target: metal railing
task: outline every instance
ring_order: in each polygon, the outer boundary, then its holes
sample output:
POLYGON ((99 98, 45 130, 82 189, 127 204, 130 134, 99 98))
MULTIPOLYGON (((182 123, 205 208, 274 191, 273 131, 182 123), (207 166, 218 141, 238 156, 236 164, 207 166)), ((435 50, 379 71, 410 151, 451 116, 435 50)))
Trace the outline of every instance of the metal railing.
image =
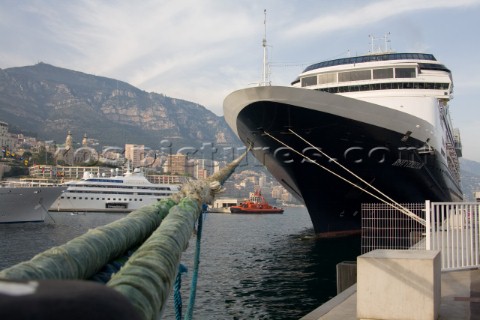
POLYGON ((423 203, 401 204, 426 222, 426 227, 398 210, 386 204, 376 203, 362 204, 362 231, 361 248, 362 254, 377 249, 434 250, 441 250, 441 257, 442 271, 475 268, 480 266, 480 203, 470 202, 433 202, 427 201, 423 203))
MULTIPOLYGON (((362 216, 361 215, 362 223, 361 238, 362 254, 377 249, 425 249, 424 241, 425 226, 411 218, 404 213, 384 203, 364 203, 361 208, 362 216)), ((425 218, 425 203, 410 203, 401 205, 422 219, 425 218)))
POLYGON ((442 270, 456 270, 477 267, 480 265, 480 241, 479 237, 480 223, 480 203, 469 202, 451 203, 453 202, 433 203, 426 201, 426 219, 427 223, 426 232, 426 250, 441 250, 442 270))

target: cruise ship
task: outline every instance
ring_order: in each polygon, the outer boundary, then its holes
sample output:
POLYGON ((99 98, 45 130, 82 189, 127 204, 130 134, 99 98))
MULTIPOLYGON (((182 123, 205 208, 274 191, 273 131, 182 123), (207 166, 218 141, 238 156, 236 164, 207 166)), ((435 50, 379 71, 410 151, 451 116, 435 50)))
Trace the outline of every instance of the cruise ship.
POLYGON ((416 203, 426 201, 462 201, 463 197, 460 182, 459 158, 462 154, 459 129, 454 129, 450 118, 449 103, 452 97, 453 85, 451 71, 431 54, 385 51, 369 54, 324 61, 310 65, 288 86, 261 85, 234 91, 224 99, 224 115, 228 124, 253 154, 288 191, 306 205, 316 233, 327 236, 344 235, 358 232, 361 226, 360 213, 362 203, 386 202, 391 203, 416 203))
POLYGON ((124 175, 112 174, 112 177, 100 176, 96 176, 89 172, 85 172, 82 180, 66 182, 65 184, 67 188, 58 198, 49 209, 53 211, 82 212, 130 212, 170 196, 178 192, 181 188, 181 184, 155 184, 148 181, 142 172, 137 168, 132 171, 128 170, 124 175))

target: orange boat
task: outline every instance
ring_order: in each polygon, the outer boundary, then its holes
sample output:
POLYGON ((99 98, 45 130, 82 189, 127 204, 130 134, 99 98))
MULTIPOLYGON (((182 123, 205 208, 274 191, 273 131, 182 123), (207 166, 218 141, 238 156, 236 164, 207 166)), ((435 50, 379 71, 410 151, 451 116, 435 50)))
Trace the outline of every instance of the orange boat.
POLYGON ((256 190, 255 192, 251 193, 249 200, 242 202, 238 205, 230 207, 230 213, 250 213, 254 214, 259 213, 265 214, 266 213, 281 213, 285 211, 281 208, 274 207, 268 204, 268 203, 265 199, 261 194, 260 190, 256 190))

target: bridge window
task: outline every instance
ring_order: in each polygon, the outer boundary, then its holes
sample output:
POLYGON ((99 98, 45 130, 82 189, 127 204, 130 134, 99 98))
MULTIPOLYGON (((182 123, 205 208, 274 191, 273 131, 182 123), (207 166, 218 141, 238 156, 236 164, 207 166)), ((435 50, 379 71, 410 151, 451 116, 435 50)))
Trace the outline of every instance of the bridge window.
POLYGON ((416 68, 395 68, 395 78, 415 78, 416 76, 416 68))
POLYGON ((373 69, 373 79, 384 79, 393 78, 393 68, 386 68, 382 69, 373 69))
POLYGON ((317 76, 315 75, 316 76, 311 76, 302 78, 301 81, 301 86, 303 87, 316 85, 317 83, 317 76))
POLYGON ((318 77, 318 84, 336 83, 336 73, 327 73, 325 74, 320 74, 318 77))
POLYGON ((371 70, 359 70, 361 71, 356 71, 344 72, 338 73, 338 81, 341 82, 357 81, 362 80, 370 80, 371 78, 371 70))

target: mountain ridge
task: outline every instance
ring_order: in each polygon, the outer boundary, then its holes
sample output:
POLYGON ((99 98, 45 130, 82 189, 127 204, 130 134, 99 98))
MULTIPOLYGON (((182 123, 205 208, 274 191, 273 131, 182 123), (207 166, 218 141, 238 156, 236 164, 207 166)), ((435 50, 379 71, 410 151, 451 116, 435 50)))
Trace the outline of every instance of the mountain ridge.
POLYGON ((104 145, 143 144, 155 149, 159 148, 161 140, 168 140, 179 147, 194 146, 207 142, 218 145, 241 146, 240 140, 235 136, 222 117, 216 115, 203 106, 193 102, 169 97, 159 93, 143 91, 123 81, 66 69, 41 62, 33 66, 17 67, 0 70, 0 119, 17 128, 24 128, 31 132, 37 132, 40 139, 62 142, 69 130, 79 141, 84 134, 101 141, 104 145))

